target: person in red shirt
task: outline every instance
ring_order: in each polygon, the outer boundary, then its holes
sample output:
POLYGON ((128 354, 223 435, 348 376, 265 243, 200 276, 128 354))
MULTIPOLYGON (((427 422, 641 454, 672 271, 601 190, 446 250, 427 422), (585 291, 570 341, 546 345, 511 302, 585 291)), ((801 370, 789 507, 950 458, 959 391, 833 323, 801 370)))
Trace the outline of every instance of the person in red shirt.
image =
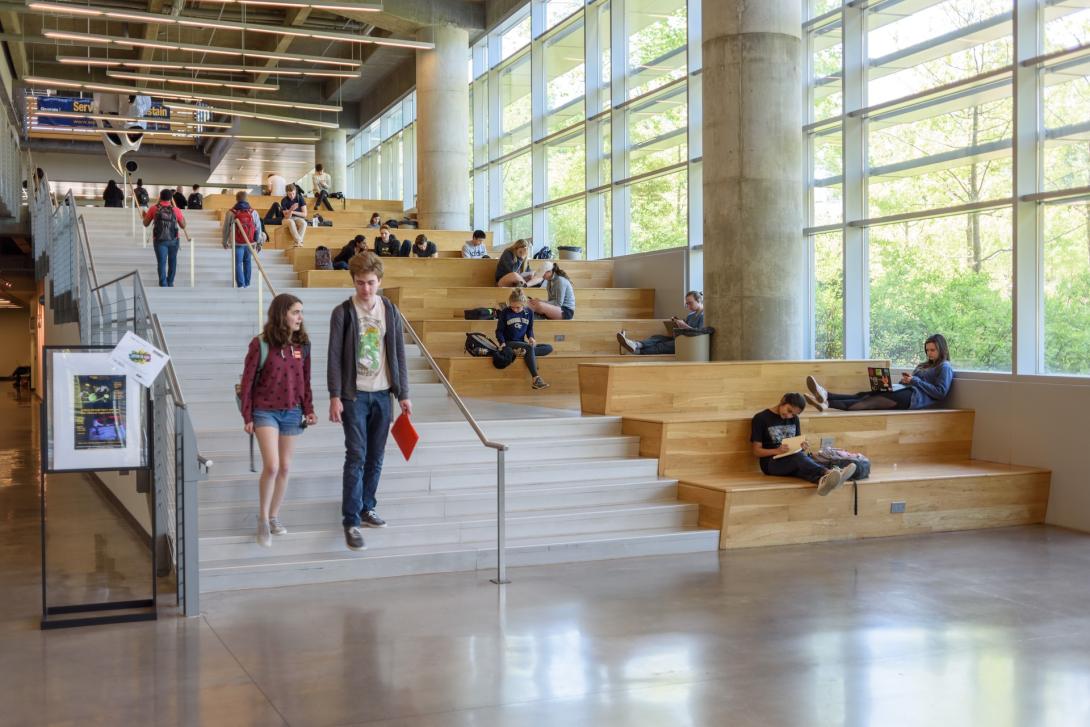
POLYGON ((310 382, 311 366, 309 338, 303 325, 303 305, 297 297, 287 293, 277 295, 270 305, 263 333, 251 341, 245 360, 240 389, 240 402, 245 431, 256 436, 260 448, 263 465, 259 483, 259 511, 256 536, 257 543, 265 547, 271 547, 271 535, 282 535, 288 533, 278 516, 285 494, 296 438, 306 426, 317 424, 310 382), (262 363, 262 343, 267 352, 262 363))
POLYGON ((154 223, 152 239, 157 261, 159 287, 173 287, 179 246, 179 230, 185 230, 186 226, 185 220, 180 210, 173 205, 171 190, 165 189, 160 192, 158 203, 148 209, 143 218, 145 228, 154 223))

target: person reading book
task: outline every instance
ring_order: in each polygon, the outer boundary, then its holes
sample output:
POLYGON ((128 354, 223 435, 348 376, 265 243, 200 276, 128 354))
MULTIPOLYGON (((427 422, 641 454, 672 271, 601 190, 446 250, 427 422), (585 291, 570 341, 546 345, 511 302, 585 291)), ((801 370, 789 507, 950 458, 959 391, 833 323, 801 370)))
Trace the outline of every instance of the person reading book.
POLYGON ((900 384, 891 386, 886 391, 881 385, 882 375, 870 376, 874 390, 876 377, 879 385, 876 390, 861 392, 854 394, 840 394, 828 392, 814 376, 808 376, 806 382, 809 392, 804 398, 822 412, 829 408, 854 411, 864 410, 913 409, 922 409, 942 400, 948 396, 954 377, 954 371, 949 359, 949 352, 946 340, 941 334, 934 334, 926 339, 924 346, 926 361, 917 365, 911 374, 906 372, 902 374, 900 384))
POLYGON ((806 407, 806 401, 800 393, 784 393, 779 403, 754 415, 751 421, 751 443, 753 455, 759 458, 759 465, 764 475, 794 477, 817 484, 817 495, 826 496, 851 479, 855 472, 855 464, 850 464, 843 468, 827 468, 810 457, 808 444, 802 435, 799 416, 806 407))
POLYGON ((669 335, 654 335, 643 341, 636 341, 628 338, 626 330, 622 330, 616 334, 617 340, 623 350, 633 354, 641 355, 674 354, 676 346, 675 338, 678 330, 699 329, 704 328, 704 317, 703 294, 699 291, 692 290, 686 293, 685 300, 685 307, 688 312, 684 320, 675 316, 668 321, 664 321, 669 331, 669 335))

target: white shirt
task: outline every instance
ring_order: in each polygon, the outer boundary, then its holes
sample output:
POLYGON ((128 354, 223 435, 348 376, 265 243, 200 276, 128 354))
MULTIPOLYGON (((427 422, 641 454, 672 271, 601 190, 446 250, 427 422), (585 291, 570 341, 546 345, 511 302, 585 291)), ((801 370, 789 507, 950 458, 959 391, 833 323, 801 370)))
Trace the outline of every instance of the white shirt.
POLYGON ((376 295, 374 305, 370 310, 365 310, 358 296, 354 295, 352 299, 359 322, 360 339, 357 345, 357 365, 356 388, 360 391, 372 392, 388 390, 390 386, 388 367, 385 348, 386 321, 385 307, 381 298, 376 295))
POLYGON ((323 172, 313 174, 314 190, 315 193, 323 190, 328 192, 331 188, 331 176, 327 173, 323 172))
POLYGON ((279 197, 286 196, 286 179, 279 175, 271 175, 267 180, 270 190, 272 196, 279 197))
POLYGON ((472 240, 467 242, 463 245, 462 252, 463 258, 479 259, 487 256, 488 252, 484 241, 482 240, 478 243, 472 240))

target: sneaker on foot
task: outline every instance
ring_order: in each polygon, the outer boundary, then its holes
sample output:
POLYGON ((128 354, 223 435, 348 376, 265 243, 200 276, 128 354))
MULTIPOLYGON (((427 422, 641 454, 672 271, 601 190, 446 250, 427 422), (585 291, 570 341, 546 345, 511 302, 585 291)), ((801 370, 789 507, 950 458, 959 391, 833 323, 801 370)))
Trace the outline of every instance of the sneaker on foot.
POLYGON ((856 472, 856 464, 850 463, 841 469, 840 467, 841 479, 841 483, 847 483, 856 472))
POLYGON ((632 354, 638 354, 638 346, 632 341, 627 338, 624 331, 616 333, 617 340, 622 349, 632 354))
POLYGON ((818 484, 817 493, 821 496, 825 496, 829 494, 839 487, 843 482, 840 470, 834 468, 827 471, 818 484))
POLYGON ((271 547, 271 534, 269 521, 259 517, 256 532, 256 542, 263 547, 271 547))
POLYGON ((346 544, 349 550, 358 551, 366 550, 366 545, 359 527, 348 527, 344 529, 346 544))
POLYGON ((386 521, 379 517, 374 510, 368 510, 361 515, 361 523, 363 526, 375 528, 383 528, 387 525, 386 521))
POLYGON ((278 517, 269 517, 269 528, 272 535, 278 536, 287 534, 288 532, 287 528, 281 522, 278 517))
POLYGON ((532 385, 532 389, 539 390, 549 388, 549 384, 543 381, 543 379, 539 376, 533 380, 532 385))
POLYGON ((813 396, 808 393, 803 395, 806 401, 820 412, 825 412, 829 408, 827 403, 823 403, 813 396))
POLYGON ((819 384, 815 377, 811 376, 806 376, 806 383, 808 388, 813 395, 814 399, 821 404, 828 405, 828 397, 827 390, 819 384))

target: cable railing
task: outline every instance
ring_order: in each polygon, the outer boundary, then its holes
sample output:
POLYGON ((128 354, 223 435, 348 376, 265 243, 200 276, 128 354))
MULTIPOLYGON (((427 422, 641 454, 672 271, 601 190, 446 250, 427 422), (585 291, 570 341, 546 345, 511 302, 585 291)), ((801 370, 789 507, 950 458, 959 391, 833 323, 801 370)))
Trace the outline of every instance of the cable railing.
MULTIPOLYGON (((38 277, 51 276, 48 288, 56 321, 78 323, 81 344, 113 346, 130 330, 170 355, 158 318, 153 314, 138 270, 100 283, 87 229, 71 191, 54 210, 49 196, 35 192, 31 197, 31 218, 38 277)), ((197 505, 198 483, 213 463, 198 453, 196 436, 179 380, 170 360, 152 387, 154 456, 149 487, 154 487, 157 505, 154 544, 166 555, 165 562, 173 566, 177 577, 177 603, 185 616, 199 613, 197 505)))
POLYGON ((449 396, 479 439, 482 445, 496 451, 497 459, 497 575, 491 582, 500 585, 509 583, 506 573, 506 549, 505 456, 510 447, 506 444, 489 439, 447 378, 408 319, 403 317, 404 326, 418 346, 422 354, 445 388, 449 396))

